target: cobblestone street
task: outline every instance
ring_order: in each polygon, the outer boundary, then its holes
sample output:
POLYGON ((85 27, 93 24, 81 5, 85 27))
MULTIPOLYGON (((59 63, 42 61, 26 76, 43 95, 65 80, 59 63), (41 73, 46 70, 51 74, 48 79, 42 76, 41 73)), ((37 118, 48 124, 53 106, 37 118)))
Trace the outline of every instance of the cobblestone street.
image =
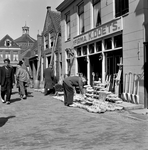
POLYGON ((27 91, 31 91, 30 97, 25 100, 20 100, 16 89, 14 88, 12 98, 12 103, 8 105, 0 103, 0 150, 66 150, 148 150, 148 116, 144 115, 131 114, 127 111, 105 112, 107 113, 99 114, 90 113, 84 110, 76 108, 69 107, 65 107, 62 102, 49 96, 43 96, 43 94, 39 92, 35 92, 32 88, 27 91))

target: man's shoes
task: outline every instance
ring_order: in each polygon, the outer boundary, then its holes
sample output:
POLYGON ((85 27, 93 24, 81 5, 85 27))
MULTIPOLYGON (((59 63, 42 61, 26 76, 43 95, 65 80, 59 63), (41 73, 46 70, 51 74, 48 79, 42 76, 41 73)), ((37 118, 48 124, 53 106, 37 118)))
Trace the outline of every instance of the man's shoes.
POLYGON ((10 104, 10 101, 6 101, 6 104, 10 104))
POLYGON ((76 107, 78 106, 74 103, 67 106, 71 107, 76 107))
POLYGON ((7 102, 5 100, 1 98, 2 103, 3 103, 7 102))
POLYGON ((26 95, 22 95, 24 96, 21 98, 26 99, 26 95))

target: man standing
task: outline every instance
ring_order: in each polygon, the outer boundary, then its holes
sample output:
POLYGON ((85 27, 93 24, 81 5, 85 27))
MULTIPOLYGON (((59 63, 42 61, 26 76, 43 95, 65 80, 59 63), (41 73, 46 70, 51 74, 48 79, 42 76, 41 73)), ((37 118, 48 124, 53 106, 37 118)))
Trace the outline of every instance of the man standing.
POLYGON ((13 67, 10 67, 10 60, 8 59, 4 59, 4 65, 5 66, 1 67, 0 72, 0 78, 1 94, 1 99, 3 103, 10 104, 10 101, 12 89, 14 85, 15 81, 13 67), (6 94, 6 98, 5 100, 5 96, 6 94))
POLYGON ((53 70, 51 65, 49 65, 49 67, 45 69, 43 73, 44 81, 44 90, 45 88, 44 94, 45 96, 52 92, 54 92, 54 87, 53 89, 54 83, 53 84, 54 76, 53 70))
POLYGON ((29 76, 31 87, 33 87, 33 78, 26 65, 24 57, 21 62, 22 62, 22 63, 21 67, 26 70, 29 76))

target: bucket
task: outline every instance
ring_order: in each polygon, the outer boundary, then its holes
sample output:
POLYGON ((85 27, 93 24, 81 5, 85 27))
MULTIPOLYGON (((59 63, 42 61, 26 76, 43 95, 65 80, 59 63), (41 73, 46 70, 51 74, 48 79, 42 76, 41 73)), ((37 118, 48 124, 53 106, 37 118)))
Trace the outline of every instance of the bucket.
POLYGON ((40 81, 38 80, 34 80, 34 89, 39 89, 40 87, 40 81))

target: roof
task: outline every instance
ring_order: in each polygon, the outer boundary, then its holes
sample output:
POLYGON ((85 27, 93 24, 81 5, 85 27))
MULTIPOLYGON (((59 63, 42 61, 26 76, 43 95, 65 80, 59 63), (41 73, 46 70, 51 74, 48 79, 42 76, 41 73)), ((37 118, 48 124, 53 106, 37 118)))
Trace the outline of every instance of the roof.
POLYGON ((15 41, 7 34, 7 35, 3 37, 0 41, 0 47, 9 47, 5 45, 5 41, 7 40, 11 41, 11 46, 10 44, 9 48, 19 48, 19 47, 15 41))
POLYGON ((76 0, 64 0, 56 9, 61 12, 65 9, 72 3, 76 0))
POLYGON ((15 40, 16 43, 29 43, 27 42, 31 43, 34 43, 36 40, 32 38, 29 34, 23 34, 22 36, 16 39, 15 40))
POLYGON ((51 11, 51 9, 48 9, 49 8, 51 7, 47 7, 47 8, 47 12, 43 31, 44 35, 46 32, 53 31, 57 33, 61 33, 61 28, 60 24, 61 20, 61 16, 60 12, 55 11, 51 11))
POLYGON ((37 44, 37 40, 34 44, 34 46, 32 48, 25 51, 21 54, 21 57, 24 58, 29 58, 36 55, 38 53, 37 44))

